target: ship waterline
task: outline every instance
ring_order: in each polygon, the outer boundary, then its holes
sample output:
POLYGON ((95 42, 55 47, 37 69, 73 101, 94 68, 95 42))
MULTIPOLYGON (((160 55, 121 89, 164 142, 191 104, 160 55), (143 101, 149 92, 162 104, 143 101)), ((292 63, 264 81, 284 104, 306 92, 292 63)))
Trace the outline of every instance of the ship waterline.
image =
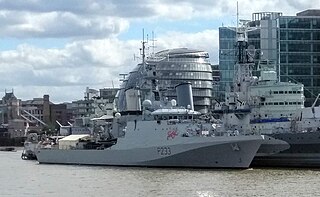
POLYGON ((271 155, 261 155, 257 154, 252 162, 252 166, 259 166, 282 167, 320 167, 320 145, 319 141, 320 137, 320 132, 305 132, 303 133, 286 133, 276 134, 270 135, 277 139, 281 139, 287 142, 290 146, 290 148, 271 155))

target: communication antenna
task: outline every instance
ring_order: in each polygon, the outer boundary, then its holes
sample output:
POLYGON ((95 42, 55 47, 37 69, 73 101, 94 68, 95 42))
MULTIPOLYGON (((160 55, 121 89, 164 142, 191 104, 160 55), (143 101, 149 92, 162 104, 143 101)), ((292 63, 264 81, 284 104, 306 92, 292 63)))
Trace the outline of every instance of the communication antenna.
POLYGON ((142 29, 143 38, 142 43, 142 48, 140 48, 140 54, 142 57, 142 62, 144 65, 145 61, 145 55, 146 57, 145 52, 145 44, 149 43, 148 42, 148 34, 147 36, 147 40, 145 41, 144 29, 142 29))
POLYGON ((151 45, 152 51, 152 56, 154 56, 155 52, 155 47, 156 49, 155 42, 158 40, 155 39, 155 35, 153 30, 152 33, 152 41, 151 39, 152 43, 152 47, 151 45))
POLYGON ((239 22, 239 11, 238 0, 237 3, 237 20, 236 18, 237 22, 236 20, 237 26, 236 27, 238 30, 239 22))

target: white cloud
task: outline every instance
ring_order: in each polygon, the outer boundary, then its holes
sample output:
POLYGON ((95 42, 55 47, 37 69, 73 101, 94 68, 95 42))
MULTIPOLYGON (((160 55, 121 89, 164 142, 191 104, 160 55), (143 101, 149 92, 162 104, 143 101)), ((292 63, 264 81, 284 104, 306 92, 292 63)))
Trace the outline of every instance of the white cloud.
POLYGON ((162 37, 161 37, 157 40, 159 40, 157 44, 158 49, 185 48, 196 49, 203 50, 209 52, 211 63, 217 63, 218 61, 218 45, 219 41, 218 36, 218 30, 204 30, 206 31, 195 33, 171 32, 167 32, 167 34, 162 37))
MULTIPOLYGON (((86 85, 95 88, 112 87, 112 81, 115 85, 119 84, 118 73, 127 73, 138 63, 132 59, 134 54, 138 54, 141 43, 140 40, 120 40, 119 35, 124 32, 130 33, 130 25, 133 20, 145 21, 155 23, 165 21, 191 23, 195 17, 198 21, 212 19, 213 23, 228 23, 231 18, 236 18, 236 0, 227 1, 223 0, 178 0, 174 1, 170 0, 84 0, 80 1, 76 0, 0 0, 0 35, 4 38, 15 38, 22 43, 13 50, 0 51, 0 90, 15 88, 16 96, 25 99, 36 97, 40 97, 44 94, 49 94, 54 102, 70 101, 82 98, 86 85), (34 38, 41 39, 47 38, 64 39, 69 42, 60 48, 46 48, 24 43, 26 39, 34 38)), ((161 34, 157 36, 156 51, 171 48, 184 47, 208 51, 211 58, 211 63, 218 63, 218 26, 205 30, 192 30, 191 33, 180 31, 169 31, 162 23, 161 34)), ((245 0, 239 0, 240 18, 250 19, 253 12, 268 11, 282 12, 286 15, 294 15, 298 12, 313 6, 312 1, 307 2, 303 0, 273 0, 267 1, 257 0, 253 1, 245 0)))
MULTIPOLYGON (((40 92, 40 89, 43 93, 49 92, 55 95, 58 101, 68 100, 72 98, 65 94, 70 87, 81 87, 92 86, 97 88, 101 88, 106 86, 111 87, 113 81, 117 86, 120 73, 128 73, 138 62, 133 61, 133 54, 138 52, 141 42, 136 40, 122 41, 115 39, 87 40, 76 41, 67 45, 62 49, 41 49, 26 45, 19 46, 17 50, 1 52, 0 57, 2 60, 0 64, 2 71, 6 75, 0 79, 1 89, 13 87, 18 90, 25 92, 21 86, 23 84, 30 91, 40 92)), ((190 34, 179 32, 171 32, 158 38, 157 50, 169 48, 186 47, 199 49, 208 51, 212 54, 216 54, 217 44, 217 30, 208 30, 194 34, 190 34)), ((79 88, 71 88, 74 91, 79 91, 79 88)))
MULTIPOLYGON (((139 19, 144 20, 164 19, 179 20, 190 20, 193 18, 203 18, 215 20, 220 17, 232 17, 236 18, 236 8, 237 0, 229 0, 231 1, 219 0, 214 1, 208 0, 178 0, 174 1, 168 0, 156 0, 152 1, 144 0, 84 0, 80 1, 76 0, 53 0, 0 0, 0 26, 1 28, 0 35, 4 36, 21 38, 42 37, 64 38, 85 37, 100 38, 114 36, 128 29, 131 20, 139 19)), ((298 0, 294 1, 288 0, 257 0, 253 1, 245 0, 238 0, 239 6, 240 17, 244 19, 250 19, 253 12, 268 11, 272 11, 283 12, 288 15, 292 15, 299 11, 314 6, 312 1, 307 2, 303 0, 298 0)))
POLYGON ((2 24, 2 30, 0 31, 0 35, 7 37, 28 38, 36 37, 45 38, 73 38, 78 37, 82 38, 91 37, 98 38, 112 36, 124 31, 129 27, 129 22, 124 19, 116 17, 108 17, 80 16, 67 12, 59 12, 37 13, 23 12, 11 11, 13 12, 4 11, 0 12, 0 20, 6 21, 7 20, 11 21, 10 23, 6 22, 2 24))

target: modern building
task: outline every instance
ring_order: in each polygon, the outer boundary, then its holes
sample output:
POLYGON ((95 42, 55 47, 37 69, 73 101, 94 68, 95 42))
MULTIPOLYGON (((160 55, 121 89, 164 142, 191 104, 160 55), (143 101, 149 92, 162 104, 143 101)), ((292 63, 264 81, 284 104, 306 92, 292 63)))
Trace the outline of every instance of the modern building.
MULTIPOLYGON (((278 74, 281 81, 290 81, 304 84, 306 100, 305 105, 309 107, 320 92, 320 82, 319 78, 320 72, 320 10, 307 10, 296 14, 296 16, 284 16, 278 12, 261 12, 252 14, 252 20, 247 22, 248 28, 248 34, 249 50, 255 51, 255 60, 268 59, 277 62, 278 74)), ((221 78, 218 95, 218 99, 224 100, 224 93, 233 79, 235 59, 236 27, 219 27, 219 45, 220 43, 219 63, 221 78)))
POLYGON ((173 49, 161 51, 157 53, 146 61, 156 62, 156 70, 158 82, 159 89, 166 90, 166 96, 170 99, 176 99, 176 92, 175 87, 183 82, 190 82, 192 86, 193 101, 194 105, 194 109, 202 113, 207 113, 211 106, 213 82, 212 70, 212 66, 209 61, 209 54, 204 51, 185 48, 180 48, 176 49, 173 49))
POLYGON ((214 98, 220 101, 224 101, 225 97, 225 91, 226 93, 228 87, 232 84, 234 73, 234 67, 236 60, 236 28, 234 27, 220 27, 219 30, 219 64, 220 78, 218 90, 214 98))
POLYGON ((282 16, 277 19, 279 40, 279 51, 278 56, 280 60, 280 73, 281 81, 301 82, 305 87, 304 93, 306 97, 305 106, 311 106, 315 98, 320 92, 320 10, 307 10, 296 14, 296 16, 282 16))
MULTIPOLYGON (((194 109, 202 113, 207 113, 211 107, 213 82, 212 69, 209 60, 209 54, 204 51, 185 48, 178 48, 176 49, 164 50, 156 53, 152 56, 148 57, 146 61, 149 65, 155 65, 155 70, 153 76, 160 92, 161 96, 168 98, 168 100, 177 99, 175 87, 181 83, 190 82, 192 87, 194 109)), ((120 112, 127 110, 126 94, 126 90, 138 87, 143 91, 146 87, 146 83, 143 79, 143 73, 145 72, 144 64, 138 64, 129 74, 123 82, 117 95, 118 102, 117 103, 117 107, 120 112)), ((142 94, 141 99, 144 99, 142 94)))

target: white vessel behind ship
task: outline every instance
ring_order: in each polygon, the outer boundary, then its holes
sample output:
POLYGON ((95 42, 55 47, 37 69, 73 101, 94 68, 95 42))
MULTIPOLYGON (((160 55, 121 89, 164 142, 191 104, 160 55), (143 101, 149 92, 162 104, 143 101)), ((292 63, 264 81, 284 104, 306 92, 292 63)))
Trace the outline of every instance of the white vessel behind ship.
POLYGON ((214 111, 216 114, 220 114, 220 117, 224 125, 227 130, 239 130, 239 132, 246 132, 267 135, 280 141, 284 141, 291 146, 273 154, 264 154, 265 151, 279 145, 280 144, 262 144, 253 162, 253 165, 264 166, 305 167, 320 167, 320 126, 320 109, 316 104, 317 98, 312 107, 304 108, 304 87, 302 83, 284 82, 280 82, 277 77, 276 66, 275 62, 266 60, 260 61, 257 70, 261 76, 254 76, 252 72, 255 65, 253 59, 254 54, 252 49, 248 50, 246 26, 239 28, 237 34, 242 36, 245 39, 238 39, 238 60, 235 66, 235 73, 233 89, 226 94, 226 99, 224 103, 218 103, 214 111))

